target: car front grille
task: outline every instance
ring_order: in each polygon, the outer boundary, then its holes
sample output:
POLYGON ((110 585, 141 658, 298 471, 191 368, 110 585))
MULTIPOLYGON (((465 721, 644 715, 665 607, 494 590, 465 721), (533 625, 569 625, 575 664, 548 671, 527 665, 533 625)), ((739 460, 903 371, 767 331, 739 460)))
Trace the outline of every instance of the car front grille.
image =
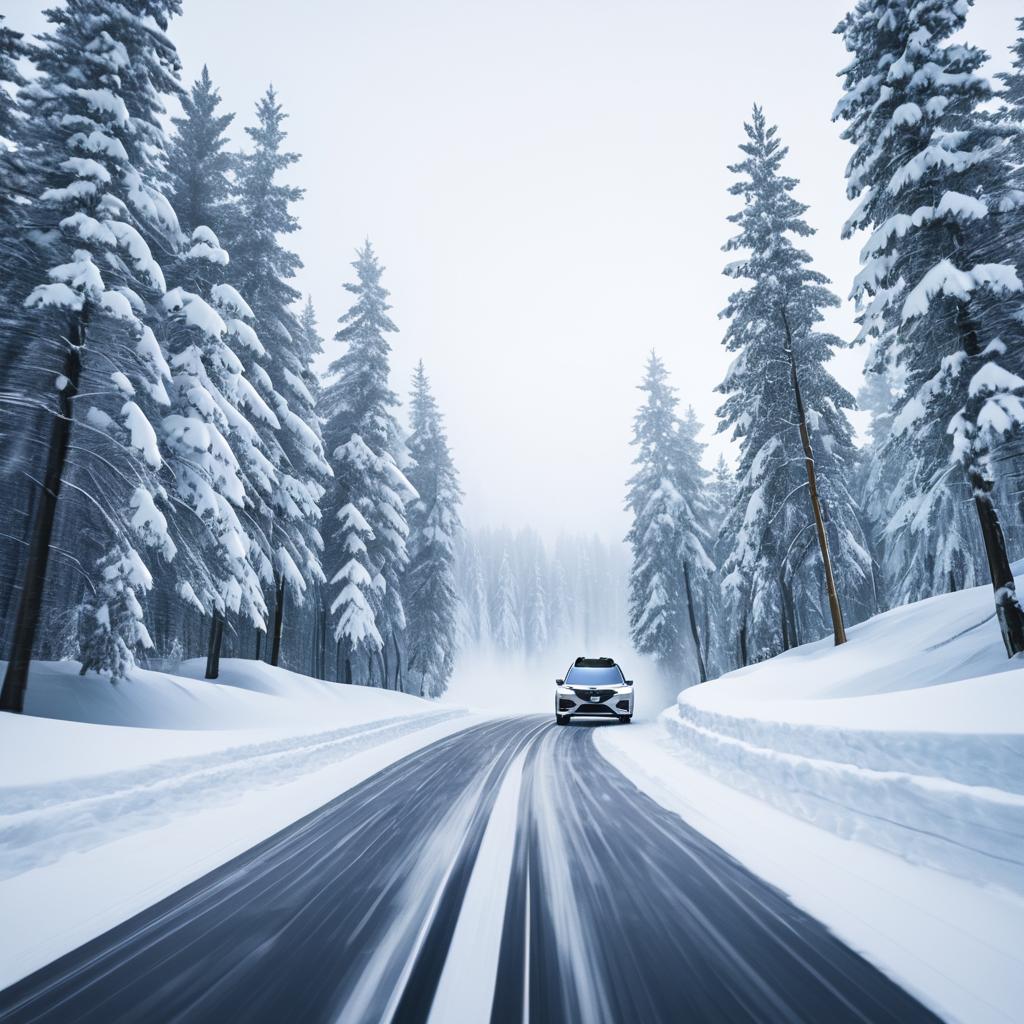
MULTIPOLYGON (((592 692, 599 697, 601 702, 609 701, 614 695, 616 691, 609 689, 596 689, 592 692)), ((589 702, 591 691, 588 687, 585 689, 582 688, 573 690, 579 700, 589 702)))

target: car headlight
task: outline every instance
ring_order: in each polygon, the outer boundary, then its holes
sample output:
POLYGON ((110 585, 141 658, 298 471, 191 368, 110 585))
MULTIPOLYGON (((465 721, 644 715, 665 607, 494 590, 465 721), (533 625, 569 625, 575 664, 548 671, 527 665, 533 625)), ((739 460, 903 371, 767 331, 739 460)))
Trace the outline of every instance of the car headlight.
POLYGON ((559 696, 570 697, 575 697, 574 692, 570 688, 566 687, 558 687, 556 692, 559 696))

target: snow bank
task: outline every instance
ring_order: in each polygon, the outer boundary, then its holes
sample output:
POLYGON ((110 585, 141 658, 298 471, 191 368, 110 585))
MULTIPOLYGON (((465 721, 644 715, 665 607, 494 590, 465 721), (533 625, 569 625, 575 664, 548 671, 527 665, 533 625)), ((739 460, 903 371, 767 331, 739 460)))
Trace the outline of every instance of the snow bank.
POLYGON ((896 609, 850 629, 849 643, 837 649, 827 639, 683 692, 662 719, 680 754, 688 763, 793 815, 840 835, 872 844, 916 863, 1024 894, 1024 666, 1006 659, 993 611, 991 589, 982 587, 896 609))
POLYGON ((219 681, 202 680, 202 662, 186 662, 179 675, 137 669, 118 687, 95 675, 80 677, 72 663, 34 663, 24 715, 0 715, 0 901, 6 924, 0 943, 0 988, 141 910, 313 810, 392 761, 471 722, 465 712, 394 692, 320 682, 258 662, 224 660, 219 681))
POLYGON ((790 897, 795 904, 824 923, 836 935, 947 1020, 975 1024, 1013 1024, 1020 1019, 1019 1009, 1024 999, 1024 900, 1002 888, 984 887, 945 873, 909 863, 906 859, 804 822, 684 762, 677 741, 659 724, 594 730, 600 751, 643 790, 790 897))

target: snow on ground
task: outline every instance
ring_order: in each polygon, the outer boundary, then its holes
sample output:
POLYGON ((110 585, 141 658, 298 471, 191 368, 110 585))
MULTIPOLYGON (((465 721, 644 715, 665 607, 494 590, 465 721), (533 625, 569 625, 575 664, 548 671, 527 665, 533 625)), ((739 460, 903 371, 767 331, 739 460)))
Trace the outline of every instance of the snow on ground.
POLYGON ((117 687, 94 675, 79 677, 75 663, 38 663, 32 667, 25 715, 0 717, 0 899, 6 923, 0 943, 0 988, 129 917, 310 812, 393 761, 471 722, 466 713, 402 694, 321 682, 257 662, 225 659, 218 682, 202 680, 202 662, 186 662, 179 675, 139 670, 117 687))
POLYGON ((850 629, 848 644, 836 649, 828 638, 688 690, 651 726, 598 731, 601 750, 643 788, 779 888, 950 1020, 1015 1021, 1024 995, 1024 665, 1006 659, 992 611, 992 589, 983 587, 898 608, 850 629))

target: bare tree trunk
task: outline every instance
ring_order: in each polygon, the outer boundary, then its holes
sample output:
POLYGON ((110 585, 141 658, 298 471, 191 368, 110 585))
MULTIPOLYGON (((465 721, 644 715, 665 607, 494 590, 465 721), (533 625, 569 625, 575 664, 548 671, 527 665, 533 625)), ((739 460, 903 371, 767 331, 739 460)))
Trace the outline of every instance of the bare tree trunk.
POLYGON ((327 621, 326 608, 321 605, 319 609, 320 628, 319 637, 319 678, 326 680, 327 676, 326 663, 327 621))
MULTIPOLYGON (((992 499, 993 482, 981 464, 982 452, 973 450, 965 469, 968 481, 972 489, 989 567, 991 581, 994 592, 997 617, 1008 657, 1012 657, 1024 650, 1024 612, 1017 597, 1015 583, 1011 569, 1000 519, 992 499)), ((961 344, 968 357, 975 358, 979 356, 981 347, 976 328, 968 315, 966 303, 959 303, 957 326, 961 344)))
POLYGON ((783 653, 792 647, 788 626, 787 611, 784 599, 780 592, 779 606, 780 622, 780 636, 783 653))
POLYGON ((205 678, 210 679, 216 679, 219 675, 219 666, 223 636, 224 624, 223 613, 215 612, 211 622, 205 678))
POLYGON ((396 662, 395 677, 396 690, 402 691, 403 687, 402 680, 402 670, 401 649, 397 637, 397 633, 393 633, 392 637, 395 653, 396 662))
POLYGON ((22 589, 11 645, 10 657, 0 697, 0 710, 18 713, 23 711, 29 671, 48 567, 51 539, 72 430, 73 401, 77 394, 81 371, 81 354, 85 339, 88 314, 87 308, 73 318, 69 327, 63 370, 64 385, 58 392, 56 415, 53 419, 42 488, 35 513, 35 519, 25 563, 22 589))
POLYGON ((833 572, 828 542, 817 487, 815 465, 798 378, 793 342, 787 314, 783 308, 782 316, 787 342, 786 351, 790 362, 791 380, 798 420, 800 437, 804 453, 809 492, 822 561, 834 636, 835 646, 846 642, 847 638, 833 572))
POLYGON ((982 493, 975 488, 975 503, 985 544, 999 625, 1008 657, 1012 657, 1024 650, 1024 613, 1017 598, 1015 586, 999 518, 989 493, 982 493))
POLYGON ((701 645, 691 587, 688 564, 684 562, 683 569, 684 579, 687 601, 689 622, 696 655, 700 682, 707 682, 707 674, 701 645))
POLYGON ((740 664, 740 668, 749 665, 748 650, 747 616, 745 611, 741 622, 738 634, 740 664))
POLYGON ((255 654, 255 660, 258 661, 261 659, 261 651, 262 647, 263 631, 257 627, 256 631, 255 654))
POLYGON ((277 578, 275 609, 273 628, 273 639, 270 664, 275 667, 279 665, 285 593, 285 580, 283 574, 279 574, 277 578))

